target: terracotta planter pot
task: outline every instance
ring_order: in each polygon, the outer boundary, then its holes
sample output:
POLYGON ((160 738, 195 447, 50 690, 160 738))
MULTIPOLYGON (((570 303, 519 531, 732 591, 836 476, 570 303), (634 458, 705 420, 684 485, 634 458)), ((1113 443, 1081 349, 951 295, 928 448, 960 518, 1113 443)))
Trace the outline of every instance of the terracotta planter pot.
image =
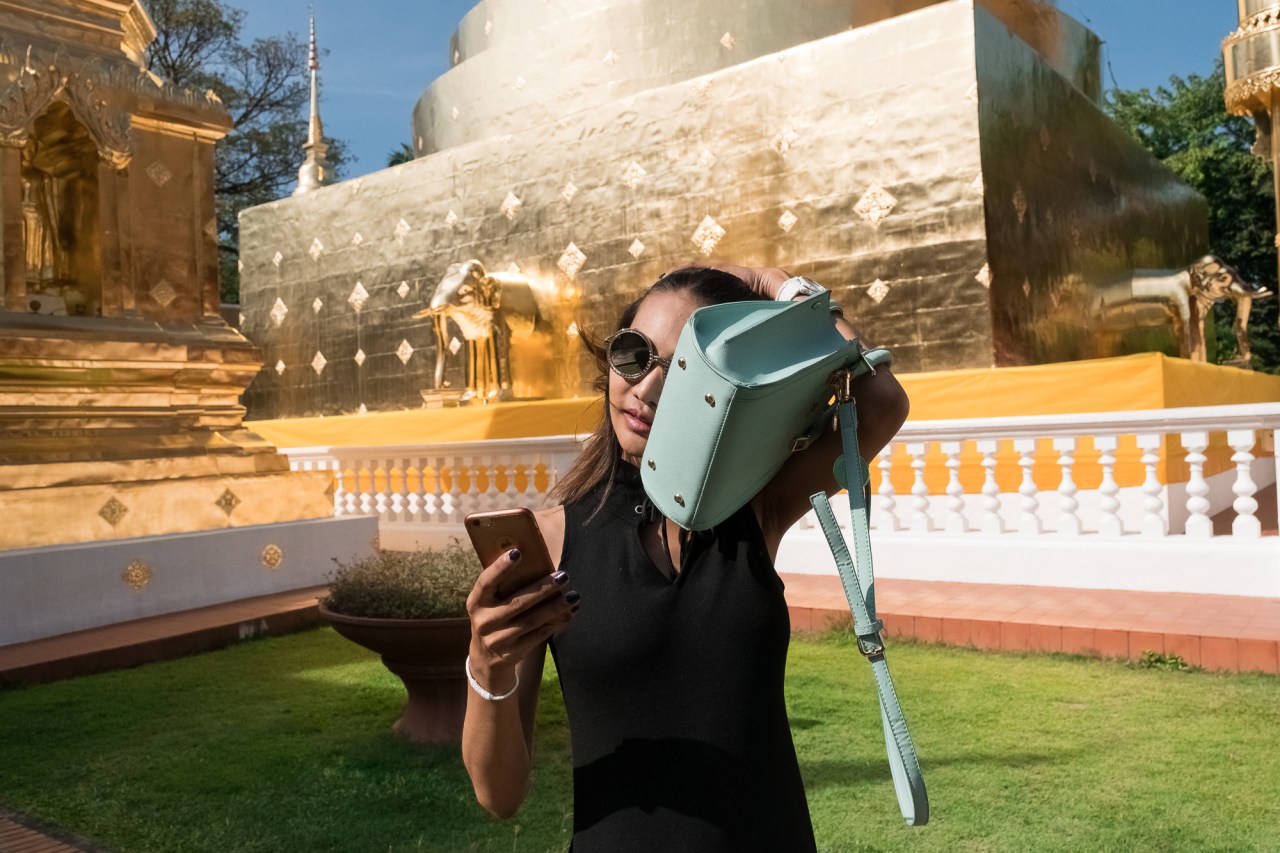
POLYGON ((381 655, 384 665, 402 680, 408 693, 408 704, 393 726, 394 732, 415 743, 435 744, 460 742, 467 695, 464 661, 469 650, 471 630, 468 617, 433 619, 389 619, 354 617, 331 612, 321 604, 320 614, 342 636, 381 655))

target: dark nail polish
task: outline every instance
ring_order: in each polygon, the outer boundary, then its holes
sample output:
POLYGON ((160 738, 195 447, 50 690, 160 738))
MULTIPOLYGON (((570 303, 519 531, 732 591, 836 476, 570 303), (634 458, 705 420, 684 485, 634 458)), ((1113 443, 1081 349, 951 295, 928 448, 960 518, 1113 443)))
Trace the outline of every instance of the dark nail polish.
POLYGON ((509 551, 508 556, 509 560, 512 562, 518 561, 521 557, 521 553, 518 548, 514 548, 509 551))
POLYGON ((559 585, 565 585, 568 581, 568 574, 564 571, 557 571, 550 576, 553 582, 559 585))
POLYGON ((577 591, 571 590, 565 594, 565 601, 571 605, 577 604, 580 600, 581 596, 577 591))

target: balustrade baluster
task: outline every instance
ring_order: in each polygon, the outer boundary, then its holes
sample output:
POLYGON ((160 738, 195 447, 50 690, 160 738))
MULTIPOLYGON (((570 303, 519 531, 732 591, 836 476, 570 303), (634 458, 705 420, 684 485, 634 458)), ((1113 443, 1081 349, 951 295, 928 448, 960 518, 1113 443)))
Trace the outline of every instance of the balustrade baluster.
POLYGON ((999 485, 996 480, 995 471, 997 465, 996 454, 998 450, 998 441, 993 439, 984 439, 976 442, 977 449, 983 454, 982 466, 985 472, 984 484, 982 488, 983 500, 983 514, 980 524, 980 531, 985 534, 1001 534, 1006 532, 1000 510, 1001 506, 999 485))
POLYGON ((947 457, 946 466, 949 472, 949 479, 946 491, 948 498, 944 529, 950 533, 969 533, 969 526, 964 514, 964 490, 959 478, 960 458, 963 443, 959 441, 940 442, 941 450, 947 457))
POLYGON ((442 460, 438 457, 434 457, 429 460, 424 459, 424 467, 422 480, 424 512, 424 521, 431 523, 439 523, 442 515, 445 511, 443 507, 442 470, 442 460), (426 491, 426 469, 429 465, 432 475, 432 487, 430 491, 426 491))
POLYGON ((1037 438, 1020 438, 1014 440, 1015 451, 1019 453, 1019 466, 1022 470, 1022 479, 1019 489, 1020 499, 1019 503, 1020 511, 1018 526, 1018 533, 1025 536, 1040 536, 1044 531, 1038 514, 1039 502, 1037 498, 1038 490, 1034 480, 1035 453, 1037 445, 1037 438))
POLYGON ((391 479, 391 469, 390 460, 383 458, 373 460, 373 472, 371 476, 371 488, 373 495, 374 510, 383 521, 391 521, 389 494, 391 479), (380 470, 383 475, 383 481, 380 488, 377 475, 380 470))
POLYGON ((448 493, 445 497, 447 509, 445 513, 444 521, 451 523, 460 523, 466 513, 463 505, 461 485, 461 477, 465 470, 461 463, 461 457, 451 456, 443 460, 447 463, 450 479, 450 488, 448 493))
POLYGON ((360 467, 358 476, 360 481, 359 502, 361 514, 373 514, 373 490, 375 489, 376 463, 372 463, 366 459, 361 459, 356 462, 360 467))
POLYGON ((912 503, 913 512, 909 528, 913 532, 925 533, 934 531, 934 525, 928 512, 929 506, 928 490, 924 476, 924 470, 926 466, 925 454, 927 445, 923 442, 911 442, 906 444, 907 453, 912 457, 911 466, 915 473, 912 491, 913 498, 912 503))
POLYGON ((402 458, 387 461, 391 467, 388 470, 388 491, 390 495, 390 511, 395 522, 402 523, 408 520, 405 515, 406 505, 407 473, 407 466, 402 458), (401 480, 399 489, 394 488, 394 475, 398 470, 401 480))
POLYGON ((1142 433, 1137 435, 1137 443, 1143 454, 1140 460, 1145 469, 1145 478, 1142 486, 1143 498, 1143 516, 1140 528, 1141 535, 1160 537, 1168 536, 1168 525, 1164 510, 1164 502, 1161 496, 1163 487, 1158 478, 1159 451, 1164 437, 1158 433, 1142 433))
POLYGON ((1058 488, 1060 513, 1056 523, 1056 534, 1063 536, 1078 536, 1081 532, 1081 520, 1077 512, 1079 503, 1075 496, 1079 490, 1073 478, 1074 455, 1077 447, 1077 438, 1073 436, 1053 438, 1054 449, 1059 453, 1058 463, 1061 471, 1060 484, 1058 488))
POLYGON ((516 481, 518 469, 518 458, 511 453, 504 457, 504 468, 507 484, 504 494, 504 505, 511 507, 522 506, 521 496, 516 486, 516 481))
POLYGON ((407 519, 412 523, 420 523, 424 521, 423 514, 423 472, 424 460, 420 457, 416 456, 405 460, 405 478, 407 510, 407 519), (409 482, 409 473, 411 469, 414 473, 415 484, 410 489, 409 482))
POLYGON ((349 493, 345 487, 345 467, 340 463, 335 466, 334 480, 335 486, 333 497, 334 501, 334 510, 335 516, 340 516, 348 514, 347 500, 349 493))
POLYGON ((1106 536, 1119 536, 1123 534, 1123 522, 1119 515, 1120 503, 1117 497, 1119 488, 1114 476, 1116 458, 1114 454, 1118 446, 1118 435, 1094 436, 1095 446, 1100 452, 1099 464, 1102 468, 1103 475, 1099 490, 1099 505, 1101 514, 1099 521, 1099 534, 1106 536))
POLYGON ((486 476, 487 481, 491 483, 492 477, 489 473, 483 456, 471 455, 469 459, 469 484, 466 501, 467 513, 479 510, 489 510, 485 493, 481 492, 479 485, 481 475, 486 476))
POLYGON ((1204 475, 1204 464, 1207 459, 1203 452, 1208 444, 1208 433, 1203 431, 1181 433, 1182 446, 1187 450, 1186 460, 1190 468, 1189 481, 1186 488, 1188 496, 1186 507, 1189 514, 1186 524, 1186 533, 1188 537, 1205 538, 1212 537, 1213 533, 1212 522, 1208 515, 1211 504, 1207 499, 1210 489, 1204 475))
POLYGON ((541 454, 537 454, 532 461, 525 463, 523 467, 526 480, 526 485, 523 495, 523 505, 531 508, 537 505, 539 498, 536 480, 538 472, 538 466, 541 461, 541 454))
POLYGON ((898 531, 902 529, 895 511, 896 506, 895 493, 891 477, 893 464, 892 455, 895 445, 889 444, 881 450, 877 466, 881 475, 881 481, 878 491, 877 511, 874 517, 875 523, 875 529, 883 531, 898 531))
POLYGON ((1236 497, 1233 505, 1236 515, 1232 525, 1232 536, 1242 538, 1255 538, 1261 536, 1261 525, 1256 513, 1259 505, 1255 497, 1257 486, 1252 477, 1253 450, 1255 443, 1255 432, 1251 429, 1228 431, 1227 437, 1229 444, 1235 452, 1230 460, 1236 464, 1236 476, 1232 490, 1236 497))

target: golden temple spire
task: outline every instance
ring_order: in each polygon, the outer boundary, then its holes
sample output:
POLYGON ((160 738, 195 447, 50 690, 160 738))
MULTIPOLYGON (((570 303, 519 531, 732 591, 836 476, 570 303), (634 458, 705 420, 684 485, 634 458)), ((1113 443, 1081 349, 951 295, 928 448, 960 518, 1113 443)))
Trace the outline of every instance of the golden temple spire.
POLYGON ((310 111, 307 141, 304 145, 305 159, 299 170, 299 181, 293 195, 301 194, 332 183, 330 166, 326 158, 328 146, 324 139, 323 130, 319 109, 318 82, 319 60, 315 32, 314 14, 310 19, 310 35, 308 65, 310 76, 310 111))

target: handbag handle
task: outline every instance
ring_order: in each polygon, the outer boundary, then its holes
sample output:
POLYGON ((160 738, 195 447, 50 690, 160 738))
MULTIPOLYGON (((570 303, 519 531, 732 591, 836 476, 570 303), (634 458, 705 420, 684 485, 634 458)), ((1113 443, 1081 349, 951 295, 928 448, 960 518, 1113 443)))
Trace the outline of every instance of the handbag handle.
POLYGON ((901 813, 907 825, 922 826, 928 822, 929 811, 927 794, 917 755, 885 659, 883 623, 875 618, 874 580, 869 531, 868 485, 858 447, 856 406, 847 382, 842 378, 837 381, 838 419, 844 454, 837 466, 843 468, 843 482, 848 491, 856 563, 851 557, 825 492, 817 493, 809 497, 836 563, 853 618, 855 636, 859 651, 870 662, 877 689, 890 768, 901 813))

